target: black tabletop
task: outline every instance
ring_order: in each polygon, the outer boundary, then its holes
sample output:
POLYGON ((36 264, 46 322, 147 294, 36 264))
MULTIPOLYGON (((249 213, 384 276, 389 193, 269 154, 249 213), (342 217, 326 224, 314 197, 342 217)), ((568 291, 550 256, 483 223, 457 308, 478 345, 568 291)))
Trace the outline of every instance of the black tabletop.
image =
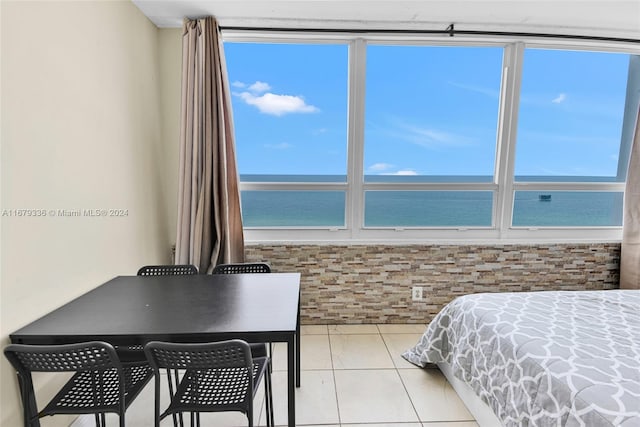
POLYGON ((32 344, 53 344, 91 340, 102 340, 118 345, 141 343, 151 340, 192 341, 204 341, 214 338, 239 338, 258 342, 268 337, 273 340, 283 339, 296 330, 300 285, 300 273, 273 273, 263 274, 168 276, 119 276, 55 310, 10 335, 12 342, 32 344))

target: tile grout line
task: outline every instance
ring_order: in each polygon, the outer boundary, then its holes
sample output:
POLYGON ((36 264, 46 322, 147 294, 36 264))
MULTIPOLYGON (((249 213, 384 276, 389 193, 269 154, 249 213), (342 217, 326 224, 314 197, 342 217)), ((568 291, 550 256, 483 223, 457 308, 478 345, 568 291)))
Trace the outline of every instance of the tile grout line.
POLYGON ((329 328, 327 325, 327 334, 329 349, 331 363, 331 367, 332 375, 334 383, 334 396, 335 400, 338 419, 338 425, 340 426, 342 425, 338 395, 337 387, 337 383, 334 364, 333 359, 333 350, 331 344, 331 335, 329 332, 329 328))
MULTIPOLYGON (((423 426, 423 423, 413 401, 405 383, 405 382, 400 374, 399 369, 397 366, 390 349, 381 332, 380 336, 391 359, 396 373, 401 382, 402 386, 405 391, 413 409, 419 424, 423 426)), ((380 329, 377 324, 378 330, 380 329)))
MULTIPOLYGON (((379 368, 375 369, 395 371, 407 396, 416 416, 416 421, 391 421, 392 424, 402 427, 402 425, 423 427, 427 427, 435 423, 447 423, 446 425, 450 427, 457 425, 463 425, 468 422, 474 422, 475 420, 469 420, 425 421, 421 420, 420 415, 408 389, 407 383, 401 374, 405 369, 395 361, 392 352, 392 348, 393 340, 386 341, 380 324, 375 324, 377 332, 364 335, 376 335, 382 340, 384 347, 387 351, 387 355, 391 358, 393 365, 389 368, 379 368)), ((336 414, 338 419, 336 423, 311 424, 328 427, 365 427, 370 424, 364 423, 344 423, 342 420, 340 401, 338 394, 336 367, 334 357, 331 337, 334 335, 363 335, 357 332, 332 334, 329 329, 329 325, 327 325, 327 331, 320 334, 302 334, 305 335, 323 335, 327 336, 329 351, 331 375, 334 381, 333 395, 333 400, 336 405, 336 414)), ((387 335, 391 335, 402 334, 402 332, 387 332, 387 335)), ((368 371, 372 368, 350 369, 353 370, 368 371)), ((319 368, 309 370, 312 371, 324 371, 325 369, 319 368)), ((407 331, 406 334, 414 334, 407 331)))

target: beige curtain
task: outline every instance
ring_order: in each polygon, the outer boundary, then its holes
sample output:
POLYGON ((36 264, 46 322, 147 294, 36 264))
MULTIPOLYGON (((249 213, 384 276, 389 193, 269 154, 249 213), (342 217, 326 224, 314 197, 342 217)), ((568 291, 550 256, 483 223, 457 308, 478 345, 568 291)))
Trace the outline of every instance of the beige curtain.
POLYGON ((624 202, 623 235, 620 266, 620 289, 640 289, 640 110, 639 108, 636 124, 635 132, 631 150, 624 202))
POLYGON ((186 20, 183 27, 182 84, 178 216, 175 264, 194 264, 203 272, 210 273, 217 263, 244 262, 244 243, 242 226, 230 96, 222 43, 217 22, 211 17, 202 20, 186 20))

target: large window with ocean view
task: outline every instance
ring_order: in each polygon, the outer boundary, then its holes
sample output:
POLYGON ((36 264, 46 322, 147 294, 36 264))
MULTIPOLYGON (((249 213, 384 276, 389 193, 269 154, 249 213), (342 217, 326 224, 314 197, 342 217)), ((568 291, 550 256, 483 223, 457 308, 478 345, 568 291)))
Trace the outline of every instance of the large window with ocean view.
POLYGON ((238 168, 243 185, 241 199, 244 225, 248 227, 345 227, 347 156, 348 44, 240 43, 226 42, 225 53, 232 93, 236 140, 238 168))
POLYGON ((541 49, 525 49, 520 99, 515 169, 515 188, 513 226, 572 226, 585 227, 622 225, 623 183, 626 177, 633 128, 640 90, 640 63, 637 56, 621 53, 541 49))
POLYGON ((229 82, 231 86, 243 220, 247 239, 348 241, 364 239, 395 240, 494 240, 620 238, 627 166, 640 96, 640 47, 626 43, 581 42, 561 44, 560 40, 516 40, 466 37, 444 38, 435 36, 310 33, 223 33, 229 82))
POLYGON ((369 45, 367 49, 364 162, 364 180, 366 184, 364 211, 364 227, 456 227, 465 226, 488 227, 492 225, 493 193, 479 186, 477 191, 446 190, 448 184, 493 183, 496 157, 496 140, 503 57, 503 47, 400 46, 396 45, 369 45), (382 189, 381 182, 408 186, 397 190, 382 189))

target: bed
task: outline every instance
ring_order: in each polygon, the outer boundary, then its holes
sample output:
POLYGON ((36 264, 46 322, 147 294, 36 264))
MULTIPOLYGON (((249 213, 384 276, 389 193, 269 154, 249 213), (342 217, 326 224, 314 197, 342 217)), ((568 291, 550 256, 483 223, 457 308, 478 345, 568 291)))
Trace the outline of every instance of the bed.
MULTIPOLYGON (((452 381, 472 391, 489 408, 494 420, 505 426, 607 426, 640 427, 640 290, 608 290, 604 291, 574 291, 476 294, 459 297, 447 305, 433 320, 416 346, 406 351, 402 357, 417 365, 438 364, 452 381)), ((494 422, 478 420, 481 426, 494 422)))

